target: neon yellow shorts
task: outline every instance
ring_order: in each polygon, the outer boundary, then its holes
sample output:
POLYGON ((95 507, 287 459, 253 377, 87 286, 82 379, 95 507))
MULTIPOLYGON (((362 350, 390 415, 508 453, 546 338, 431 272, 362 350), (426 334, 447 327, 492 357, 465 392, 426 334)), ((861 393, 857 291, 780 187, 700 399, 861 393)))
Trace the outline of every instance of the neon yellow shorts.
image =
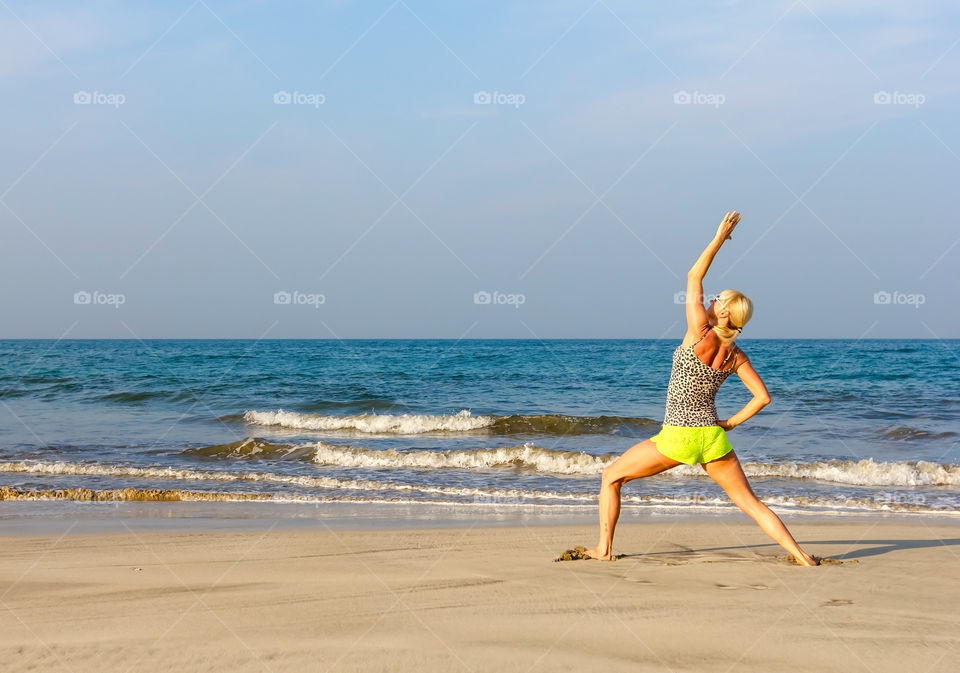
POLYGON ((668 425, 664 424, 659 433, 650 438, 656 445, 659 452, 668 457, 680 462, 692 465, 708 462, 721 457, 733 450, 724 429, 718 425, 694 427, 668 425))

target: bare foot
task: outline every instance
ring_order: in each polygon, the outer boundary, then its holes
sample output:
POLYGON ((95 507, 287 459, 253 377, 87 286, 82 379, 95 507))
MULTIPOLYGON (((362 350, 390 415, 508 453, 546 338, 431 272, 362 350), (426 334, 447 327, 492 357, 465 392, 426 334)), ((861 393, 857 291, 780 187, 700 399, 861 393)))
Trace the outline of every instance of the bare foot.
POLYGON ((796 558, 796 562, 802 566, 817 566, 821 565, 822 557, 815 556, 804 553, 803 557, 796 558))
POLYGON ((609 551, 605 554, 601 552, 599 546, 584 551, 583 554, 597 560, 603 560, 607 561, 612 560, 611 555, 609 551))

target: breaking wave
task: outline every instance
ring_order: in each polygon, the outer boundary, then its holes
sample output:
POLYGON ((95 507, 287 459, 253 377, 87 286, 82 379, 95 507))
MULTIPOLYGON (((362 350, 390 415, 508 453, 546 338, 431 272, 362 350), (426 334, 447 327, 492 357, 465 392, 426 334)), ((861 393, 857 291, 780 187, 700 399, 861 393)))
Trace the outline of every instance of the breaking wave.
MULTIPOLYGON (((322 466, 394 469, 459 469, 474 470, 513 468, 554 475, 593 477, 602 473, 603 468, 615 461, 620 454, 595 454, 544 448, 529 444, 491 448, 436 450, 414 449, 377 449, 317 442, 296 445, 275 444, 253 437, 232 443, 192 449, 183 452, 210 458, 238 459, 253 458, 291 458, 311 461, 322 466)), ((747 477, 798 480, 813 480, 855 486, 960 486, 960 465, 924 461, 890 462, 863 459, 804 462, 743 462, 742 466, 747 477)), ((707 478, 699 467, 680 466, 661 476, 687 478, 696 476, 707 478)))
POLYGON ((482 431, 495 434, 515 434, 528 433, 566 435, 606 434, 626 428, 653 432, 661 423, 652 419, 614 416, 587 417, 558 414, 536 415, 474 415, 468 410, 446 415, 410 414, 366 414, 342 416, 280 411, 246 411, 241 417, 247 424, 295 429, 325 431, 349 431, 376 434, 414 435, 430 433, 464 433, 482 431))

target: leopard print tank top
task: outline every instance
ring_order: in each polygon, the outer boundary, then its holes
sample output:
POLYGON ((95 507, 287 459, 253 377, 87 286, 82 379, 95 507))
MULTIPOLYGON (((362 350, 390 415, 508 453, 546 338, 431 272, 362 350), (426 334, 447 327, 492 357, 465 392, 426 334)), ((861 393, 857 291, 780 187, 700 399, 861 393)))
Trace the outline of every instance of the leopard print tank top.
POLYGON ((715 403, 715 397, 721 385, 734 370, 725 368, 734 348, 725 358, 719 369, 714 369, 700 360, 694 351, 694 346, 705 338, 706 332, 695 343, 685 348, 677 347, 673 354, 673 363, 667 391, 665 415, 663 424, 668 425, 691 427, 699 427, 717 425, 718 419, 715 403))

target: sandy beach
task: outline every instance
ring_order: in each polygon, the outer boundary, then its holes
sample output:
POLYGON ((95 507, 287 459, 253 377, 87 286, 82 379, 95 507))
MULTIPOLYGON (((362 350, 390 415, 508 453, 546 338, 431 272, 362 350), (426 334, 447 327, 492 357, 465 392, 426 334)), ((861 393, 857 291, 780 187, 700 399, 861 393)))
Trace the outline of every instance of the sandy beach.
POLYGON ((90 533, 63 520, 60 534, 4 535, 0 555, 0 650, 5 671, 57 670, 70 671, 578 671, 643 670, 684 671, 898 671, 904 668, 931 673, 955 671, 960 630, 960 522, 914 518, 792 519, 791 530, 808 549, 836 560, 819 568, 798 568, 749 521, 732 517, 700 520, 673 519, 621 523, 614 551, 625 556, 615 562, 553 561, 565 548, 594 541, 593 525, 464 526, 436 529, 339 530, 319 524, 314 529, 290 530, 266 522, 257 529, 156 531, 125 525, 114 533, 90 533))

